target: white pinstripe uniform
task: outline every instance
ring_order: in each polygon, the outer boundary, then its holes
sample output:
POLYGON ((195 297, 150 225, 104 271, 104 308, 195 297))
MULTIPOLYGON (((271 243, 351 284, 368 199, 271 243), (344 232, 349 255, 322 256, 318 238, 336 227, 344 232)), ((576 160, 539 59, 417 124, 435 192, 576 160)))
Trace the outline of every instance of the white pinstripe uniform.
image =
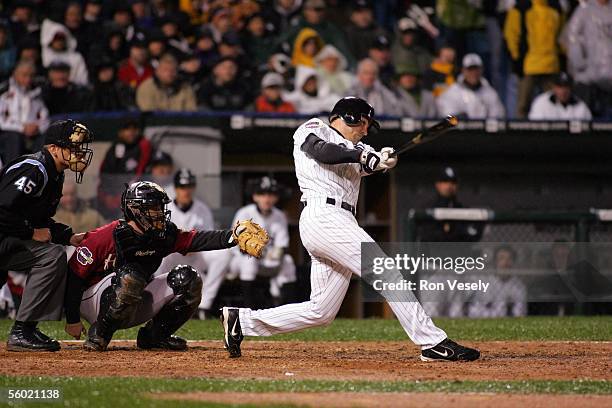
POLYGON ((289 248, 289 234, 287 218, 283 212, 277 208, 273 207, 270 214, 265 216, 257 210, 257 206, 253 203, 239 209, 235 214, 233 224, 240 220, 251 219, 266 229, 270 237, 270 241, 264 250, 261 260, 240 252, 236 246, 233 250, 234 256, 230 265, 232 272, 239 272, 241 281, 254 281, 261 266, 271 269, 278 269, 278 273, 270 279, 270 291, 273 297, 280 297, 280 289, 284 284, 296 281, 296 270, 294 262, 291 256, 287 254, 283 255, 283 248, 289 248))
MULTIPOLYGON (((155 275, 168 273, 175 265, 186 264, 192 266, 200 273, 203 281, 202 295, 201 302, 199 306, 200 309, 210 309, 225 275, 231 260, 231 251, 227 249, 220 250, 197 252, 184 255, 177 253, 172 254, 164 258, 155 275)), ((194 199, 192 206, 185 211, 181 210, 173 201, 168 204, 168 208, 171 212, 171 221, 175 223, 179 228, 187 231, 192 229, 201 230, 214 230, 215 226, 212 212, 206 204, 198 199, 194 199)))
MULTIPOLYGON (((341 136, 338 132, 318 119, 312 119, 299 126, 294 135, 294 156, 296 173, 302 194, 302 200, 308 202, 300 217, 300 236, 312 259, 311 274, 311 296, 309 301, 256 311, 244 308, 238 309, 242 331, 245 336, 264 336, 295 331, 310 327, 328 324, 335 318, 348 288, 352 273, 361 277, 361 242, 375 242, 358 224, 352 213, 339 207, 343 201, 354 206, 358 198, 361 177, 367 174, 362 171, 360 164, 350 163, 331 165, 319 163, 300 150, 307 136, 312 133, 324 141, 343 145, 348 148, 373 149, 362 143, 354 144, 341 136), (335 205, 326 204, 328 197, 335 200, 335 205)), ((411 292, 402 292, 403 298, 388 302, 409 337, 424 349, 435 346, 447 337, 444 331, 436 327, 411 292)))

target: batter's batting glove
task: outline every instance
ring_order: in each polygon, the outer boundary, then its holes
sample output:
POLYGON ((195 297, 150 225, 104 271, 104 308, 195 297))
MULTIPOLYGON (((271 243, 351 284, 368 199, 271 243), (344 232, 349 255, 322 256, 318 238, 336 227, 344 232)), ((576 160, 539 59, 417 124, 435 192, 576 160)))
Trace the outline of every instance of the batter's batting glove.
POLYGON ((394 168, 397 164, 398 160, 398 157, 393 155, 395 153, 395 149, 391 147, 383 147, 380 152, 382 157, 382 158, 380 166, 383 168, 388 169, 394 168))
POLYGON ((379 167, 382 160, 382 156, 380 153, 373 150, 364 150, 360 156, 360 162, 364 171, 367 173, 372 173, 376 171, 381 170, 379 167))

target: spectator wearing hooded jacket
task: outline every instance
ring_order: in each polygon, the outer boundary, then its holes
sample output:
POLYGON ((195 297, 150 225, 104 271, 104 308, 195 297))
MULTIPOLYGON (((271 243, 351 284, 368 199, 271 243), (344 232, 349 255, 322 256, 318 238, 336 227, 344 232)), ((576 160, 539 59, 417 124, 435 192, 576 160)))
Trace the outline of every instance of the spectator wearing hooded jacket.
POLYGON ((533 102, 528 116, 530 120, 591 120, 592 116, 590 111, 586 104, 575 95, 572 91, 572 78, 567 74, 562 72, 554 80, 552 89, 536 97, 533 102))
POLYGON ((558 38, 563 22, 563 18, 557 4, 553 7, 553 1, 545 0, 518 0, 515 7, 509 10, 506 16, 504 28, 504 36, 512 61, 514 71, 520 78, 517 101, 517 117, 526 118, 536 88, 549 90, 553 79, 560 69, 558 38))
POLYGON ((576 82, 575 91, 589 106, 596 117, 612 117, 612 0, 589 0, 581 3, 572 16, 567 27, 568 37, 568 58, 569 66, 576 82))
POLYGON ((69 32, 63 25, 52 22, 49 20, 44 20, 41 32, 42 56, 43 67, 47 68, 53 62, 59 61, 70 65, 70 81, 78 85, 86 86, 88 82, 88 71, 82 55, 76 51, 76 41, 69 32))
POLYGON ((292 64, 296 67, 300 65, 311 67, 315 67, 315 57, 323 47, 323 42, 318 34, 315 30, 308 28, 304 28, 299 33, 294 43, 292 55, 292 64))
POLYGON ((462 64, 462 74, 457 78, 457 82, 450 86, 449 89, 437 98, 437 102, 438 112, 444 116, 451 114, 460 117, 471 119, 484 119, 489 118, 500 119, 505 117, 505 110, 497 93, 482 75, 483 67, 482 59, 476 54, 466 54, 463 59, 462 64))
POLYGON ((32 83, 35 73, 35 67, 30 62, 19 62, 15 68, 12 76, 8 82, 8 87, 0 96, 0 155, 5 163, 25 153, 28 142, 33 145, 31 150, 36 151, 42 147, 43 140, 41 136, 44 132, 48 124, 48 111, 43 102, 40 88, 32 87, 32 83))
POLYGON ((411 64, 399 65, 396 67, 397 75, 397 86, 395 89, 402 112, 402 116, 421 118, 434 118, 438 117, 437 109, 435 99, 432 93, 422 87, 421 80, 421 74, 416 64, 411 64))
POLYGON ((263 78, 261 82, 261 94, 255 99, 255 109, 257 112, 278 113, 295 113, 296 111, 294 105, 282 99, 282 89, 284 84, 284 80, 282 76, 275 72, 268 72, 263 78))
POLYGON ((295 91, 285 95, 285 99, 294 105, 298 113, 307 114, 317 114, 323 112, 329 112, 335 103, 340 97, 334 94, 325 94, 319 90, 319 81, 316 70, 312 68, 304 66, 298 66, 296 70, 295 79, 295 91))
POLYGON ((360 61, 357 68, 356 83, 347 91, 346 95, 356 96, 366 100, 370 103, 375 110, 377 115, 394 116, 398 116, 402 113, 397 100, 393 92, 383 85, 379 79, 378 64, 371 59, 367 58, 360 61))
POLYGON ((316 31, 325 44, 333 44, 347 59, 350 66, 354 65, 354 59, 351 53, 344 33, 326 17, 327 6, 324 0, 305 0, 301 16, 293 27, 281 35, 278 39, 278 45, 287 42, 292 45, 303 28, 309 28, 316 31))
POLYGON ((316 69, 320 83, 319 88, 323 94, 327 94, 331 93, 339 95, 344 95, 348 89, 354 83, 354 77, 347 69, 347 62, 343 55, 332 45, 327 44, 317 55, 315 59, 316 69))

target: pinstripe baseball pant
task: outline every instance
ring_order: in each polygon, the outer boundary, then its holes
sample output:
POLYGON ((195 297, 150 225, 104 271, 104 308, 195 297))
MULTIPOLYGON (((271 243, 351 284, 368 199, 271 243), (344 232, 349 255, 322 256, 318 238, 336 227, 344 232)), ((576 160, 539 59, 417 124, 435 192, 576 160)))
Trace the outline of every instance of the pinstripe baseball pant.
MULTIPOLYGON (((309 200, 300 217, 300 236, 312 259, 311 276, 311 295, 309 301, 261 310, 239 309, 240 322, 243 334, 247 336, 265 336, 296 331, 311 327, 330 324, 337 314, 349 286, 351 275, 361 276, 361 242, 375 242, 359 225, 351 213, 343 209, 314 200, 309 200)), ((433 347, 446 338, 446 333, 435 325, 409 290, 401 293, 402 299, 395 297, 389 304, 404 330, 413 342, 423 348, 433 347)))

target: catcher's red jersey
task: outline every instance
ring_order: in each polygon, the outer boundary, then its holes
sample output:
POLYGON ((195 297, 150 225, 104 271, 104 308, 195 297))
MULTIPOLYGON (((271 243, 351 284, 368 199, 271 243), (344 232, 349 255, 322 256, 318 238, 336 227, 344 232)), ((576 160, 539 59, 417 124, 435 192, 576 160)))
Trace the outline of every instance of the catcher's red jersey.
MULTIPOLYGON (((84 238, 79 247, 77 247, 69 262, 69 266, 73 273, 86 280, 90 286, 98 282, 105 276, 112 272, 116 261, 116 251, 113 233, 115 229, 119 224, 119 221, 114 221, 87 233, 84 238)), ((196 233, 195 229, 188 232, 179 230, 173 248, 169 253, 177 252, 185 254, 189 252, 191 244, 196 233)), ((160 262, 162 258, 169 254, 160 254, 160 262)))

